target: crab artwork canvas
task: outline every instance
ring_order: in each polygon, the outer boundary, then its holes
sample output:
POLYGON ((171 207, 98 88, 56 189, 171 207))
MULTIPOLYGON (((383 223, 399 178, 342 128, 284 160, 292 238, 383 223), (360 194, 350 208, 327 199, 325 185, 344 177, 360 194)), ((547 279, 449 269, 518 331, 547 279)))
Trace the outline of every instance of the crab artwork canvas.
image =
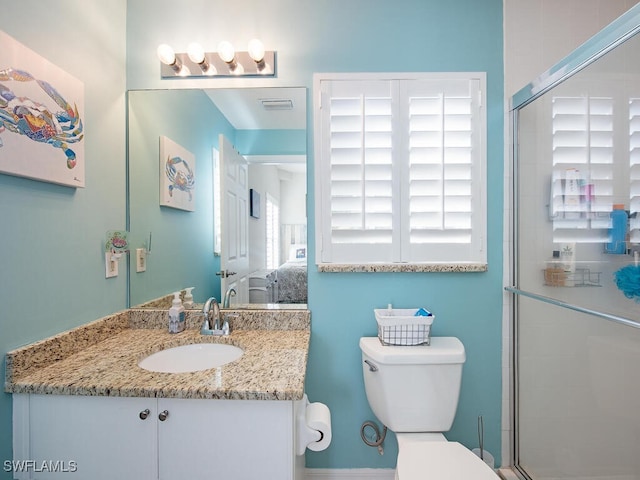
POLYGON ((84 131, 84 84, 80 81, 25 46, 4 32, 0 31, 0 117, 0 173, 29 178, 74 187, 85 187, 84 131))
POLYGON ((178 144, 167 137, 161 135, 160 140, 160 205, 190 211, 195 211, 195 156, 183 147, 178 144))

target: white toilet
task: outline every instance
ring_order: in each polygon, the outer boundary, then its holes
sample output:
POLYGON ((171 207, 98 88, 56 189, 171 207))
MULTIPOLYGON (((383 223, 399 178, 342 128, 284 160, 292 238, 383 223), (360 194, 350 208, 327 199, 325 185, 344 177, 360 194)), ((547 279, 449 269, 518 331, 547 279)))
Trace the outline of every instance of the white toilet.
POLYGON ((464 346, 459 339, 452 337, 432 337, 430 346, 383 346, 377 337, 364 337, 359 340, 362 352, 364 383, 369 404, 379 420, 397 435, 399 450, 396 471, 396 480, 421 480, 425 479, 452 480, 495 480, 500 477, 475 454, 457 442, 449 442, 443 434, 451 428, 457 408, 463 367, 466 358, 464 346))

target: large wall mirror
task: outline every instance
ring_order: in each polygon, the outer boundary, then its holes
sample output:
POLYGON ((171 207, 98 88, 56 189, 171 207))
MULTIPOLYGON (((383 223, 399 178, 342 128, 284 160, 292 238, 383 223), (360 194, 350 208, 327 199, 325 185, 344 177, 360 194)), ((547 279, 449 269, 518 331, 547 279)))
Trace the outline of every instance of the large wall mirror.
POLYGON ((307 88, 241 88, 237 89, 184 89, 128 91, 128 222, 130 250, 129 281, 129 303, 131 307, 154 305, 153 301, 191 286, 196 305, 214 295, 222 304, 225 294, 230 307, 306 308, 307 294, 306 145, 307 88), (223 187, 230 176, 241 182, 239 194, 223 187), (226 266, 229 259, 243 259, 242 271, 226 266), (228 166, 231 156, 247 164, 241 170, 228 166))

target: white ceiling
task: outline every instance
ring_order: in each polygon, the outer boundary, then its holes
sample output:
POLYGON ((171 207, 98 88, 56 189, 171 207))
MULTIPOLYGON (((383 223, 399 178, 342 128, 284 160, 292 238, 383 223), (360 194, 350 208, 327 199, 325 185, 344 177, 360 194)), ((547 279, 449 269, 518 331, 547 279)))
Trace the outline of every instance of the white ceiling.
POLYGON ((237 88, 235 89, 206 89, 205 91, 219 109, 236 129, 242 130, 247 129, 306 129, 306 88, 237 88), (273 100, 291 100, 293 105, 292 110, 265 110, 261 102, 266 99, 273 100))
MULTIPOLYGON (((306 129, 306 88, 277 88, 246 88, 224 89, 204 89, 205 92, 234 128, 239 130, 284 129, 306 129), (265 110, 262 105, 262 99, 279 100, 291 100, 293 106, 292 110, 265 110)), ((294 173, 304 173, 306 169, 306 155, 267 155, 265 156, 251 156, 246 158, 252 163, 260 163, 278 165, 279 169, 294 173)))

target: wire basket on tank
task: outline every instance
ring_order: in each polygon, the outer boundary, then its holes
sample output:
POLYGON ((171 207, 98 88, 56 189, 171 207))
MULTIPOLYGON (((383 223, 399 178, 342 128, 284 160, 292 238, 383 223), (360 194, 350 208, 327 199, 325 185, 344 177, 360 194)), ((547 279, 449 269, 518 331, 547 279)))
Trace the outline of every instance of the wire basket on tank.
POLYGON ((374 309, 374 312, 378 327, 378 338, 383 345, 409 346, 426 345, 430 345, 430 330, 435 316, 423 309, 388 309, 374 309))

